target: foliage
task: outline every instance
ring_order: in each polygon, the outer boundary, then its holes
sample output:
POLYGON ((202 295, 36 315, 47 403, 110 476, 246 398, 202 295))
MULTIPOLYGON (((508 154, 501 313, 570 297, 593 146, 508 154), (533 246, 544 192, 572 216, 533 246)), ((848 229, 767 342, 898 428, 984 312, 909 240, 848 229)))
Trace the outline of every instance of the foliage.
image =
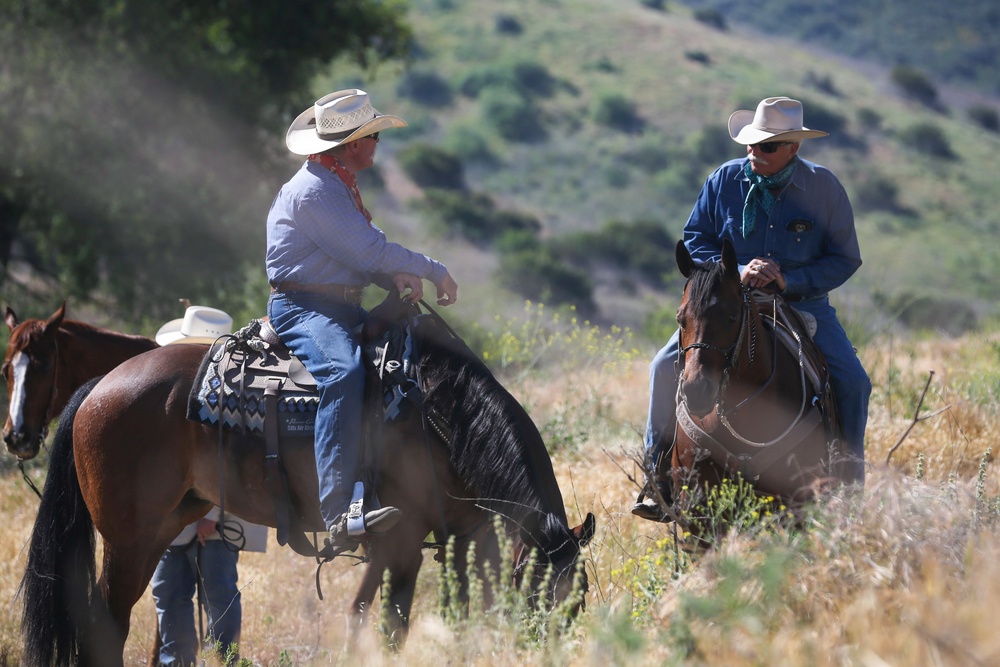
POLYGON ((599 376, 621 374, 627 366, 642 356, 642 352, 636 347, 631 330, 614 327, 608 332, 589 322, 581 322, 573 308, 567 313, 546 308, 544 304, 526 301, 521 316, 503 320, 498 316, 489 328, 476 326, 467 334, 484 361, 494 369, 507 375, 522 375, 545 368, 561 376, 568 376, 570 369, 585 370, 596 370, 599 376))
POLYGON ((432 229, 442 236, 455 235, 477 244, 488 245, 509 231, 522 231, 537 232, 541 225, 530 215, 498 209, 491 197, 483 193, 470 193, 460 192, 453 189, 430 188, 424 191, 424 198, 418 205, 432 229))
POLYGON ((896 66, 891 73, 891 79, 908 96, 917 101, 930 107, 935 107, 938 103, 937 89, 924 73, 912 67, 904 66, 896 66))
POLYGON ((397 156, 402 168, 414 183, 423 188, 435 188, 457 190, 465 190, 462 162, 458 157, 448 151, 428 144, 418 143, 410 143, 397 156))
POLYGON ((699 9, 694 12, 694 18, 700 22, 719 30, 726 30, 728 26, 725 17, 720 11, 714 9, 706 8, 704 9, 699 9))
POLYGON ((402 55, 410 41, 397 1, 354 0, 339 3, 261 2, 248 12, 245 6, 198 2, 90 2, 67 4, 54 0, 10 1, 0 7, 0 60, 18 65, 4 70, 0 119, 4 128, 0 172, 0 259, 0 282, 6 295, 18 290, 11 268, 23 265, 48 278, 47 291, 78 300, 108 294, 121 316, 174 312, 178 297, 214 302, 220 290, 232 288, 245 262, 258 262, 264 215, 279 177, 269 173, 262 143, 254 139, 257 123, 270 127, 285 126, 284 116, 305 106, 315 67, 342 53, 367 62, 402 55))
POLYGON ((942 12, 939 4, 929 0, 897 0, 875 3, 864 0, 844 0, 834 3, 815 3, 806 7, 797 0, 765 0, 753 3, 733 2, 729 0, 681 0, 684 4, 697 8, 711 8, 722 13, 729 23, 752 26, 769 35, 775 31, 774 17, 781 16, 781 33, 784 37, 834 50, 843 55, 889 66, 901 63, 929 72, 936 78, 989 88, 993 93, 1000 92, 1000 54, 993 46, 1000 23, 1000 15, 989 0, 971 0, 949 4, 947 12, 942 12))
POLYGON ((562 261, 547 245, 523 245, 517 249, 501 254, 497 277, 499 283, 522 297, 555 305, 572 305, 585 316, 592 316, 596 311, 593 295, 593 283, 587 274, 562 261))
POLYGON ((466 96, 477 97, 485 91, 492 88, 517 90, 524 98, 538 97, 545 98, 551 96, 555 91, 557 82, 544 64, 528 58, 519 57, 514 59, 506 59, 479 67, 470 69, 459 84, 460 91, 466 96))
POLYGON ((503 139, 514 142, 530 142, 543 141, 547 138, 548 132, 542 120, 543 115, 534 103, 515 88, 503 87, 489 87, 479 97, 483 118, 503 139))
POLYGON ((433 108, 441 108, 449 106, 453 100, 453 92, 448 82, 436 72, 416 69, 408 71, 404 74, 396 88, 397 94, 401 97, 412 99, 425 106, 433 108))
POLYGON ((935 158, 940 158, 949 160, 957 157, 944 131, 939 125, 929 122, 922 122, 911 125, 900 130, 898 134, 900 141, 907 146, 916 151, 935 158))
POLYGON ((558 255, 577 266, 595 267, 599 265, 636 272, 645 281, 653 287, 663 287, 667 282, 666 276, 672 273, 676 241, 663 224, 654 220, 642 220, 631 222, 613 220, 605 223, 596 231, 572 232, 550 240, 550 244, 558 255))
POLYGON ((970 106, 967 113, 971 121, 978 125, 978 126, 991 132, 1000 132, 1000 113, 994 107, 981 104, 970 106))
POLYGON ((976 328, 978 321, 975 311, 967 304, 963 302, 904 292, 890 296, 877 291, 873 295, 873 300, 877 306, 893 316, 900 323, 913 330, 938 331, 954 336, 960 335, 976 328))
POLYGON ((621 93, 611 92, 600 95, 595 101, 591 113, 593 121, 601 126, 627 133, 633 133, 641 130, 644 123, 634 103, 621 93))

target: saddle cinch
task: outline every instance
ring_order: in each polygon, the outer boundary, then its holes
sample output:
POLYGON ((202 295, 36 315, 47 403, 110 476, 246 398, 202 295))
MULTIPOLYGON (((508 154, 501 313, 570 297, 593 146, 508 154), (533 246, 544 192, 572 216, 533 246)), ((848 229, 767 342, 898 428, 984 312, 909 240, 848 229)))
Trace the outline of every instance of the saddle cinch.
MULTIPOLYGON (((187 418, 211 427, 263 435, 265 441, 267 481, 274 500, 278 525, 276 535, 279 545, 290 544, 300 555, 317 556, 321 552, 306 538, 300 517, 293 511, 281 457, 281 443, 290 438, 313 438, 319 400, 315 379, 283 343, 266 319, 254 320, 234 334, 223 336, 211 346, 202 361, 189 397, 187 418)), ((381 381, 383 419, 392 421, 400 416, 405 401, 420 402, 413 377, 412 321, 406 318, 386 329, 379 338, 364 345, 364 363, 374 366, 381 381)), ((374 486, 377 475, 377 454, 366 447, 362 457, 362 478, 355 483, 347 521, 348 534, 354 536, 365 534, 364 511, 380 506, 374 486)))

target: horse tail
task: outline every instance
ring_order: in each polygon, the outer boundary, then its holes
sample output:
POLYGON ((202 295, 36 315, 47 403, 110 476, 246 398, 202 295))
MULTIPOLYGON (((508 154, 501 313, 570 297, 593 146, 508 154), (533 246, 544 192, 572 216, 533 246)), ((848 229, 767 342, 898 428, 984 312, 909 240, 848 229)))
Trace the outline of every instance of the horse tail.
POLYGON ((62 414, 54 440, 41 502, 30 540, 26 570, 18 591, 24 602, 21 630, 24 641, 23 664, 60 667, 74 664, 86 637, 92 602, 96 594, 95 534, 92 518, 81 493, 73 452, 73 422, 80 405, 100 378, 95 378, 76 391, 62 414))

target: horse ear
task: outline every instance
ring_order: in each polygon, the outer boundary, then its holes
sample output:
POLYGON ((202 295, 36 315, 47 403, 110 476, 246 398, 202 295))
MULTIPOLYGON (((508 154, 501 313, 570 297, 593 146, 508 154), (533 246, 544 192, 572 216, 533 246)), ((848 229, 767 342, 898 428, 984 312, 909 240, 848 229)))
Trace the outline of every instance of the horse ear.
POLYGON ((593 513, 588 512, 584 522, 572 529, 572 531, 577 540, 578 546, 582 548, 588 544, 594 537, 596 521, 593 513))
POLYGON ((694 261, 683 241, 682 240, 677 243, 675 254, 678 267, 681 273, 685 278, 689 278, 695 267, 694 261))
POLYGON ((734 274, 739 278, 739 267, 734 246, 728 238, 725 238, 723 242, 722 255, 722 264, 726 274, 731 276, 734 274))
POLYGON ((53 315, 49 317, 45 324, 44 333, 53 333, 57 330, 64 320, 66 304, 64 300, 60 307, 53 315))
POLYGON ((6 308, 5 321, 8 327, 11 332, 17 327, 19 323, 16 314, 9 306, 6 308))

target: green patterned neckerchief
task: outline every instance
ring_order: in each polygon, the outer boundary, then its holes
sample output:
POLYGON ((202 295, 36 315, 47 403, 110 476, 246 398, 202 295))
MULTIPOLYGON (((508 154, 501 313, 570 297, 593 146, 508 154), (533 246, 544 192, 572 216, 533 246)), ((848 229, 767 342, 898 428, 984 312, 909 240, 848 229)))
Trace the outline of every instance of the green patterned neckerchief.
POLYGON ((743 213, 742 235, 745 239, 754 229, 756 224, 756 204, 758 200, 769 215, 776 200, 770 190, 783 188, 791 178, 797 160, 793 159, 789 165, 779 172, 771 176, 762 176, 752 171, 751 163, 748 161, 744 168, 744 172, 751 184, 745 203, 743 213))

